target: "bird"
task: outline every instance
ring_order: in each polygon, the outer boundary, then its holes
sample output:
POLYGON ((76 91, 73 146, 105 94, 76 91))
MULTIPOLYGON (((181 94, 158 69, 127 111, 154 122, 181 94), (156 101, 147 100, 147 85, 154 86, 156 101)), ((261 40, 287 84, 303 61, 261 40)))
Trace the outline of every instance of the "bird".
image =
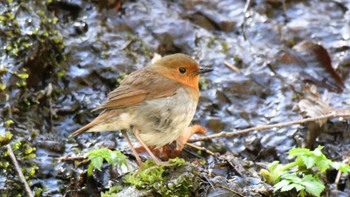
POLYGON ((205 67, 200 68, 199 64, 188 55, 179 53, 165 56, 154 62, 133 72, 123 79, 118 87, 107 95, 108 100, 92 111, 98 110, 102 111, 95 119, 86 125, 75 131, 69 136, 72 137, 88 132, 120 131, 126 140, 136 159, 139 166, 143 165, 141 159, 130 140, 128 134, 133 134, 142 146, 148 153, 157 165, 164 164, 152 152, 148 147, 158 148, 171 143, 177 139, 186 129, 190 125, 196 110, 199 98, 199 80, 200 74, 206 73, 212 71, 213 69, 205 67))

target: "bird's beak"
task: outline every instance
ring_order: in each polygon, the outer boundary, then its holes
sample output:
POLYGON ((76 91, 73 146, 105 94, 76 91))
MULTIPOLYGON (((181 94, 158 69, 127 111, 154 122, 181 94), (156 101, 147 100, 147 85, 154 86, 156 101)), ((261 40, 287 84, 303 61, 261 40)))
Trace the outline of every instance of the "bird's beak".
POLYGON ((198 69, 200 70, 195 71, 196 76, 197 75, 209 72, 213 71, 213 69, 211 68, 206 67, 202 68, 198 69))

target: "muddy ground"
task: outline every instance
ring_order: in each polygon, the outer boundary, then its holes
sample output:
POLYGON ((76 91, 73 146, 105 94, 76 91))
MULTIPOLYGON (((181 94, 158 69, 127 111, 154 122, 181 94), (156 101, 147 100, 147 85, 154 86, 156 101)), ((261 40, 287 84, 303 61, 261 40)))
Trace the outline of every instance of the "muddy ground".
MULTIPOLYGON (((222 131, 233 132, 256 126, 280 123, 312 116, 307 112, 313 105, 298 110, 296 106, 306 97, 305 84, 314 84, 319 94, 314 104, 323 103, 331 109, 335 108, 345 110, 349 109, 350 55, 349 51, 350 25, 350 2, 345 0, 285 1, 262 0, 252 1, 245 11, 246 2, 242 0, 164 1, 159 0, 119 1, 51 1, 0 1, 0 43, 2 48, 0 52, 0 136, 11 136, 1 138, 0 189, 1 196, 27 196, 8 155, 5 144, 11 144, 32 190, 39 196, 99 196, 114 186, 122 186, 121 196, 170 196, 154 186, 138 190, 123 182, 124 174, 129 170, 105 164, 102 172, 95 170, 89 179, 86 174, 87 165, 77 165, 78 161, 60 161, 61 156, 82 156, 94 148, 105 147, 120 150, 128 156, 130 166, 135 166, 136 162, 119 132, 85 134, 75 138, 67 138, 70 133, 93 119, 99 113, 90 111, 105 101, 107 93, 114 89, 126 75, 148 64, 156 53, 162 55, 177 53, 185 53, 197 60, 200 65, 213 67, 214 71, 202 76, 200 84, 201 92, 200 102, 192 123, 205 126, 208 136, 222 131), (235 66, 237 71, 228 68, 228 64, 235 66)), ((273 189, 258 172, 275 160, 286 163, 289 150, 294 147, 310 147, 325 146, 324 153, 332 160, 343 161, 349 153, 350 144, 348 121, 334 117, 312 132, 310 124, 300 124, 250 133, 229 138, 219 138, 195 143, 217 154, 213 156, 187 146, 181 156, 191 163, 180 167, 171 167, 164 176, 162 189, 176 191, 170 195, 184 196, 296 196, 294 192, 273 194, 273 189)), ((336 172, 330 171, 322 180, 327 184, 323 196, 350 196, 349 176, 343 175, 340 184, 336 186, 334 182, 336 172)), ((322 110, 315 115, 323 115, 322 110)))

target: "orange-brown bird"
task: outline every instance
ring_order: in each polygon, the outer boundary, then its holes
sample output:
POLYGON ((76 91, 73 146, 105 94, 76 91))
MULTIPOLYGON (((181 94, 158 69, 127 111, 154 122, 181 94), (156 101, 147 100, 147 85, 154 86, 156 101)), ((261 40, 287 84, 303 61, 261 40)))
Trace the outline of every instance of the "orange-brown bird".
POLYGON ((147 146, 157 147, 161 147, 170 143, 177 139, 185 130, 189 125, 195 113, 199 97, 199 76, 200 74, 212 71, 212 69, 204 68, 200 68, 196 61, 184 54, 172 54, 164 57, 153 63, 130 74, 121 82, 120 86, 108 94, 108 101, 94 110, 103 110, 101 114, 90 123, 71 134, 72 137, 87 132, 97 132, 121 130, 135 156, 139 165, 141 165, 141 160, 128 137, 126 131, 130 131, 136 138, 157 164, 162 164, 153 154, 147 146))

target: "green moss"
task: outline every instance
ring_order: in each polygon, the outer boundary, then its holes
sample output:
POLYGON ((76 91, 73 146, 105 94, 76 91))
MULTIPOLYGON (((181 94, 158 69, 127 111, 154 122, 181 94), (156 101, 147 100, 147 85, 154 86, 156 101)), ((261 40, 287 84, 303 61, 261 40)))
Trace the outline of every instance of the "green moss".
POLYGON ((229 46, 227 42, 221 42, 221 45, 223 49, 223 53, 226 54, 227 54, 227 53, 229 50, 229 46))
MULTIPOLYGON (((29 185, 33 184, 32 180, 36 175, 39 169, 39 168, 36 164, 32 159, 36 157, 35 151, 35 147, 34 147, 26 140, 13 142, 13 137, 11 133, 6 133, 5 136, 7 135, 7 139, 10 139, 8 143, 11 143, 12 150, 16 158, 20 164, 25 178, 29 185)), ((6 195, 11 196, 16 196, 21 195, 25 196, 25 192, 23 189, 23 184, 17 179, 12 178, 17 176, 17 171, 12 163, 6 146, 0 146, 0 176, 5 178, 3 183, 5 188, 11 188, 11 190, 6 190, 6 195)))
POLYGON ((57 77, 60 78, 64 78, 62 77, 66 76, 66 71, 65 70, 61 70, 57 72, 57 77))
POLYGON ((135 175, 130 174, 125 176, 124 183, 130 184, 133 185, 138 188, 145 188, 148 184, 152 184, 158 181, 162 181, 163 180, 162 175, 164 172, 164 167, 162 166, 155 166, 155 162, 154 164, 153 160, 147 160, 143 165, 139 172, 135 175))
POLYGON ((199 87, 201 90, 205 90, 209 88, 209 80, 207 78, 201 77, 199 81, 199 87))
POLYGON ((152 160, 149 160, 145 162, 140 170, 135 174, 130 174, 125 176, 124 183, 132 185, 139 189, 147 190, 151 190, 156 193, 162 196, 190 196, 193 186, 195 175, 190 172, 188 172, 184 165, 187 164, 185 160, 180 158, 177 158, 169 160, 169 166, 156 166, 152 160), (181 165, 183 167, 179 168, 185 171, 183 172, 176 172, 175 175, 172 171, 181 165))
MULTIPOLYGON (((13 120, 9 120, 5 121, 5 122, 4 126, 7 127, 9 127, 14 123, 13 120)), ((11 135, 11 137, 12 137, 12 136, 11 135)))
POLYGON ((12 138, 13 134, 12 136, 12 133, 8 132, 6 132, 4 136, 0 136, 0 145, 4 145, 10 142, 12 138))
POLYGON ((43 189, 41 188, 35 188, 34 192, 34 196, 37 197, 38 197, 42 196, 43 192, 43 189))
POLYGON ((116 196, 117 197, 117 193, 122 190, 122 186, 114 186, 110 188, 109 189, 109 190, 105 192, 101 192, 101 197, 112 197, 116 196))
POLYGON ((208 48, 214 47, 212 46, 214 45, 217 38, 216 37, 212 37, 208 40, 207 45, 208 48))

